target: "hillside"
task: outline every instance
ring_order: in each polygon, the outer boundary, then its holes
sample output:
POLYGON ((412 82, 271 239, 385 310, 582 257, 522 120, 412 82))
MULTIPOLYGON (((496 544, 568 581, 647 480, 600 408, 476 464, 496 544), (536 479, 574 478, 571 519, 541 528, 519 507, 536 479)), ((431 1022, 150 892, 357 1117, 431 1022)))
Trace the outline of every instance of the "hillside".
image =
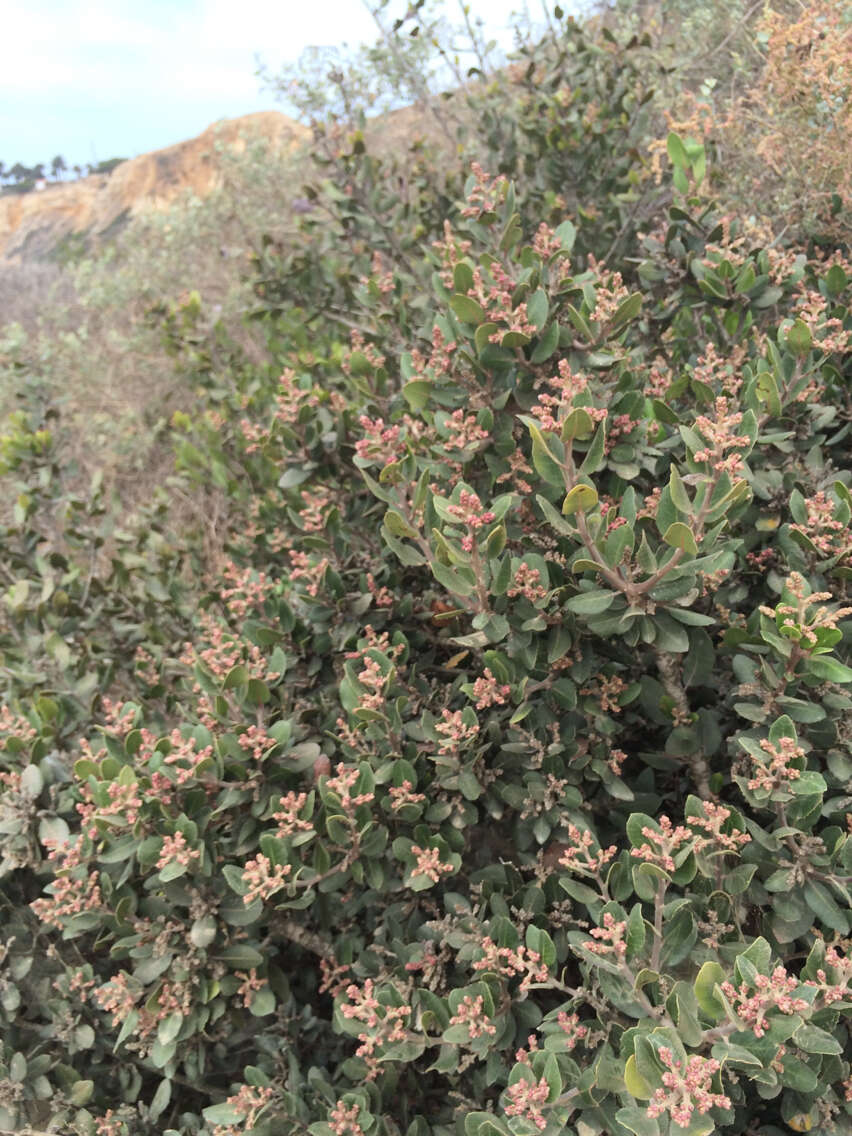
POLYGON ((75 182, 48 186, 43 192, 0 198, 0 261, 35 261, 47 259, 63 240, 80 233, 96 240, 114 233, 125 221, 146 209, 166 207, 187 190, 204 197, 218 182, 216 146, 221 143, 237 151, 245 147, 247 137, 260 136, 290 148, 307 136, 308 130, 277 111, 255 113, 216 123, 195 138, 126 161, 109 174, 93 175, 75 182))

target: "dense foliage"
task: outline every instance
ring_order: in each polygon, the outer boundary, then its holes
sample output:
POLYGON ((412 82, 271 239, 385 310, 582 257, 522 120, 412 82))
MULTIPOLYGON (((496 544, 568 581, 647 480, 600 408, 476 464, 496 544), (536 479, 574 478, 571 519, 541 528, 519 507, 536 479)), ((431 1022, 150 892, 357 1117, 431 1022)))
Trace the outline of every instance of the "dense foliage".
POLYGON ((7 426, 0 452, 4 481, 0 817, 2 886, 0 1128, 97 1136, 306 1132, 314 1136, 557 1136, 666 1136, 849 1130, 852 836, 850 377, 852 263, 833 204, 778 240, 714 203, 714 147, 673 131, 653 148, 651 42, 561 20, 501 81, 469 91, 479 163, 449 163, 444 149, 382 159, 338 122, 317 130, 317 165, 297 234, 257 249, 248 318, 266 342, 263 356, 214 320, 196 292, 151 306, 174 366, 173 475, 131 516, 70 466, 62 407, 38 381, 7 426))

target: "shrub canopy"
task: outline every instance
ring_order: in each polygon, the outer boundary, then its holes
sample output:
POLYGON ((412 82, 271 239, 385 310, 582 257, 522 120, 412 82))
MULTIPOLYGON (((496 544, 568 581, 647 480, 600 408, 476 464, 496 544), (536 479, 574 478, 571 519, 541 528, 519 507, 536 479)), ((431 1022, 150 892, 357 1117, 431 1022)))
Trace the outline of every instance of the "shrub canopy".
POLYGON ((97 482, 81 494, 63 461, 63 419, 38 383, 1 440, 8 506, 1 531, 5 593, 0 639, 6 699, 0 720, 2 879, 0 1127, 94 1134, 404 1136, 596 1136, 845 1130, 850 1121, 850 695, 850 263, 847 245, 758 240, 748 214, 720 214, 712 193, 714 151, 690 134, 666 136, 666 191, 640 189, 652 159, 640 146, 647 45, 566 23, 533 49, 513 82, 470 93, 495 163, 441 172, 425 147, 407 170, 370 152, 362 134, 328 129, 324 177, 308 187, 298 236, 257 250, 250 318, 267 341, 262 361, 207 318, 202 297, 187 293, 156 310, 184 404, 171 423, 177 473, 133 516, 112 507, 97 482), (174 502, 211 506, 201 524, 176 526, 174 502))

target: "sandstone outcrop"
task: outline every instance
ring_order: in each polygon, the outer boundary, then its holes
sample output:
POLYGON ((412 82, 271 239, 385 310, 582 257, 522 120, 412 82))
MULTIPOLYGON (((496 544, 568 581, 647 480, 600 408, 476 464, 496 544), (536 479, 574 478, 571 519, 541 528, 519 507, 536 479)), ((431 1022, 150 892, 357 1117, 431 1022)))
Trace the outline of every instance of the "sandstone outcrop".
POLYGON ((125 221, 144 208, 164 208, 187 190, 201 196, 211 192, 219 176, 216 146, 218 142, 240 152, 252 137, 262 137, 277 146, 294 147, 310 136, 308 130, 279 112, 269 110, 215 123, 197 137, 123 162, 109 174, 94 175, 72 182, 48 185, 43 191, 0 196, 0 261, 47 260, 64 240, 78 233, 94 244, 116 232, 125 221))

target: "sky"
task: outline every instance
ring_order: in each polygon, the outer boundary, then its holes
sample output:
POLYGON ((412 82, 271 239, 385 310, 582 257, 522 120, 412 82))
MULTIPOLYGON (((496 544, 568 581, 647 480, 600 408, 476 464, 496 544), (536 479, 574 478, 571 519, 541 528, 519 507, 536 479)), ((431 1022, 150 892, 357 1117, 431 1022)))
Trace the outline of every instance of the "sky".
MULTIPOLYGON (((59 153, 70 166, 141 154, 197 135, 217 120, 269 109, 288 110, 256 77, 258 58, 274 75, 285 61, 294 62, 306 46, 374 42, 377 32, 363 0, 0 0, 0 26, 3 30, 0 62, 0 158, 6 165, 48 163, 59 153)), ((524 6, 525 0, 467 0, 473 16, 482 16, 490 33, 510 47, 510 13, 524 6)), ((389 12, 401 16, 408 0, 389 0, 389 12)), ((541 0, 526 0, 535 19, 541 14, 541 0)), ((459 0, 447 0, 447 10, 455 17, 459 0)))

